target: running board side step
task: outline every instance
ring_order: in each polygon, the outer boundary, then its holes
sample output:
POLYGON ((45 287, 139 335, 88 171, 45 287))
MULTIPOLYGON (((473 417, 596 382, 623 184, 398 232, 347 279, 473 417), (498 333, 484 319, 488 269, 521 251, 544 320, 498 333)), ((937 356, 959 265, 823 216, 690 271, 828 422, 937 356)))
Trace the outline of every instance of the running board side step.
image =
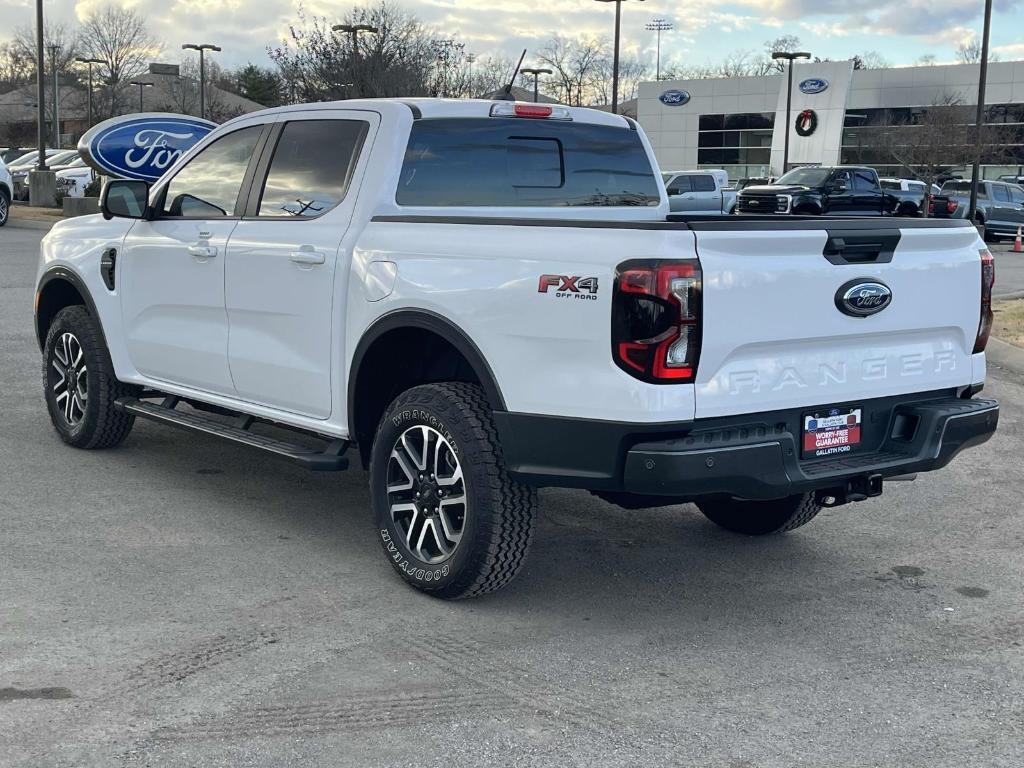
POLYGON ((226 423, 197 412, 186 413, 176 409, 180 399, 173 396, 167 396, 159 403, 145 401, 132 397, 122 397, 115 401, 115 407, 129 414, 187 430, 202 433, 263 450, 290 460, 312 471, 339 471, 349 468, 349 459, 343 455, 349 446, 349 441, 341 438, 331 439, 317 437, 327 443, 321 450, 253 433, 249 430, 256 421, 254 417, 239 413, 232 423, 226 423))

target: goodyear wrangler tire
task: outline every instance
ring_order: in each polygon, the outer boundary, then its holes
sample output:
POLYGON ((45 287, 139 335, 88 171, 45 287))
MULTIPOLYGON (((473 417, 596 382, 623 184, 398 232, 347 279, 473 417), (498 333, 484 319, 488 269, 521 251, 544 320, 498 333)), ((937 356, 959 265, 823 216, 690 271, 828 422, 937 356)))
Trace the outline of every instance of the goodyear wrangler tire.
POLYGON ((48 331, 44 347, 42 374, 45 400, 54 428, 65 443, 82 449, 97 449, 113 447, 123 442, 132 429, 135 417, 115 409, 114 402, 117 398, 134 393, 134 388, 117 380, 97 322, 84 307, 76 305, 64 308, 56 315, 48 331))
POLYGON ((696 505, 706 517, 721 527, 733 532, 748 535, 763 535, 787 532, 800 527, 811 521, 821 511, 821 505, 817 503, 813 494, 800 494, 781 499, 766 501, 753 501, 719 497, 699 500, 696 505))
POLYGON ((370 465, 371 495, 380 543, 393 567, 406 582, 421 591, 446 599, 473 597, 502 588, 514 578, 523 564, 532 537, 536 505, 536 491, 511 479, 505 469, 496 431, 486 397, 478 386, 462 383, 444 383, 418 386, 399 395, 386 410, 375 436, 370 465))

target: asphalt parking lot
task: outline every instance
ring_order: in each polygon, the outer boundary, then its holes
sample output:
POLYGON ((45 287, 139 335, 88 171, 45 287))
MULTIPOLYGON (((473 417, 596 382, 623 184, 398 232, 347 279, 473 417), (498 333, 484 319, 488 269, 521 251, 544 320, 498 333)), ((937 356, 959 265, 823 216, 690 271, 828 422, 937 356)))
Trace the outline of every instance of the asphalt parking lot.
POLYGON ((915 483, 891 483, 882 498, 831 511, 789 536, 757 540, 727 535, 689 506, 628 513, 581 492, 544 491, 538 536, 525 571, 508 590, 474 602, 441 603, 404 588, 381 554, 369 520, 366 479, 360 470, 320 477, 245 449, 140 422, 122 449, 84 453, 63 446, 50 428, 40 395, 40 359, 31 328, 31 297, 40 231, 8 226, 0 231, 0 626, 0 766, 668 766, 1019 766, 1024 764, 1024 436, 1024 379, 1010 371, 992 370, 987 394, 1003 401, 1000 430, 991 442, 915 483))

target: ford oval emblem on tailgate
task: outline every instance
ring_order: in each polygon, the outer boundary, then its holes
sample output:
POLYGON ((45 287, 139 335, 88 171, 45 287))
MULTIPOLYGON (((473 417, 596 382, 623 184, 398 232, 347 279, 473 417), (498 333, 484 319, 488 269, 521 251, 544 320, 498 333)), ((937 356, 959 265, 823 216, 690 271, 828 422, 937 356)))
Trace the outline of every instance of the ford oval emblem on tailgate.
POLYGON ((859 278, 846 283, 839 288, 835 296, 835 303, 840 312, 852 317, 864 318, 882 311, 892 302, 892 293, 889 287, 883 283, 867 278, 859 278))

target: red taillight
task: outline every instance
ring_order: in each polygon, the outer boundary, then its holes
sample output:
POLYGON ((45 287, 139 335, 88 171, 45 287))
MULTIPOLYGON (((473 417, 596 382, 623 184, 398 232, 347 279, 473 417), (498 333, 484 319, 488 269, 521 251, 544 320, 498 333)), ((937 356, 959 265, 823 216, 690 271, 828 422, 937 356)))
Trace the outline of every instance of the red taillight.
POLYGON ((514 112, 517 117, 534 118, 550 118, 554 110, 551 106, 547 106, 531 104, 519 104, 515 104, 514 112))
POLYGON ((981 261, 981 284, 980 317, 979 327, 973 352, 977 354, 985 350, 991 331, 993 321, 992 300, 992 292, 995 281, 995 267, 994 258, 990 251, 986 249, 980 251, 981 261))
POLYGON ((954 200, 948 200, 946 205, 948 214, 952 214, 955 213, 958 207, 958 202, 954 200))
POLYGON ((933 200, 929 200, 928 206, 929 212, 929 214, 934 214, 935 209, 934 202, 933 200))
POLYGON ((612 351, 616 364, 632 376, 651 383, 685 383, 694 381, 699 358, 701 338, 701 270, 698 262, 629 262, 620 266, 615 281, 612 320, 612 351))

